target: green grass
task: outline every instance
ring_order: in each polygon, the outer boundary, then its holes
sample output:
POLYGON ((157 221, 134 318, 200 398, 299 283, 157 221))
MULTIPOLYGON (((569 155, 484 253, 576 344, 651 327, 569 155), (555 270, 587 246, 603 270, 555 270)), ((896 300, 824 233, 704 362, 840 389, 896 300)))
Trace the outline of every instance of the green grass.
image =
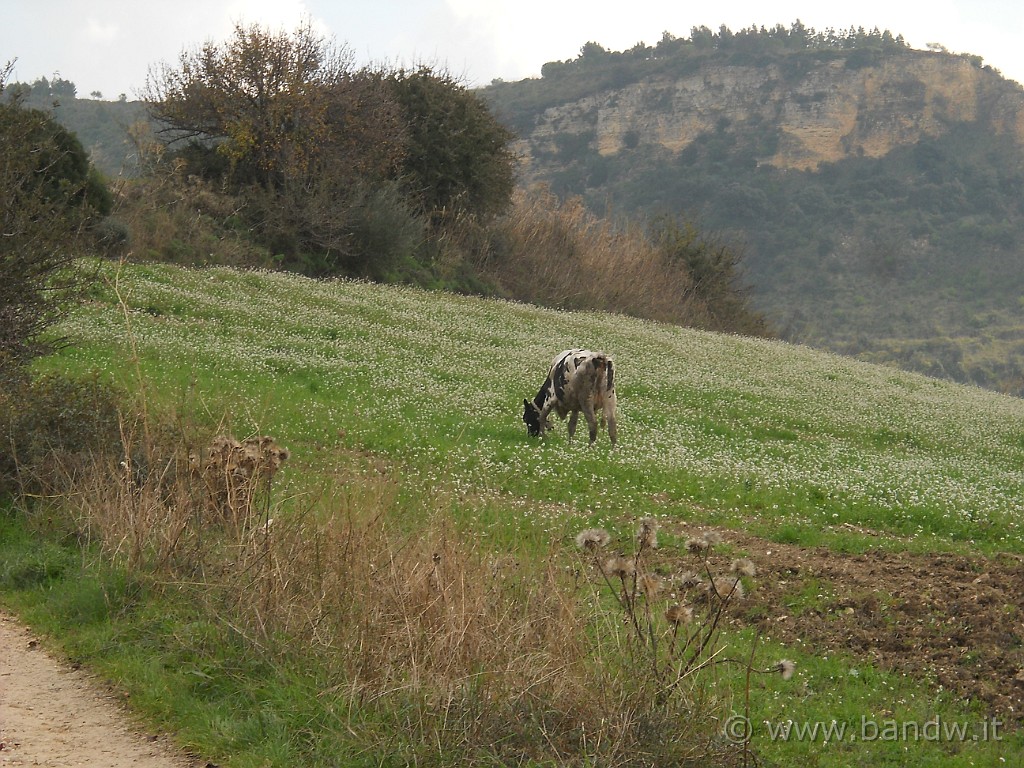
MULTIPOLYGON (((74 344, 41 364, 45 369, 106 375, 145 395, 150 408, 181 408, 238 434, 269 433, 294 453, 274 492, 283 507, 338 471, 338 463, 386 461, 396 480, 397 505, 411 519, 430 513, 425 498, 442 493, 465 528, 496 554, 539 562, 589 524, 625 533, 637 518, 652 515, 681 529, 707 525, 732 527, 776 541, 853 552, 876 548, 1024 553, 1024 403, 1015 399, 774 342, 704 333, 598 313, 564 313, 510 303, 353 282, 317 282, 280 274, 125 265, 116 278, 129 315, 127 325, 112 288, 116 266, 104 266, 109 282, 61 328, 74 344), (535 394, 556 351, 576 345, 602 349, 616 357, 621 445, 570 443, 561 424, 543 441, 529 439, 520 420, 522 400, 535 394)), ((352 711, 344 696, 324 696, 326 670, 302 657, 239 663, 238 637, 172 595, 151 606, 145 586, 81 556, 77 542, 36 535, 37 528, 10 514, 3 521, 3 599, 43 630, 64 639, 65 648, 125 687, 136 706, 224 765, 358 764, 417 752, 408 740, 386 741, 404 722, 401 709, 352 711)), ((926 722, 935 717, 978 724, 985 718, 922 681, 883 673, 859 660, 817 657, 815 649, 780 648, 768 642, 762 654, 797 658, 801 670, 796 681, 758 683, 752 692, 753 743, 765 760, 782 765, 990 765, 1022 748, 1019 735, 996 741, 823 740, 770 738, 770 726, 783 722, 926 722)), ((811 583, 779 610, 812 610, 828 585, 811 583)), ((741 650, 750 637, 740 633, 729 640, 741 650)))
MULTIPOLYGON (((307 457, 313 445, 343 443, 387 455, 404 465, 432 475, 440 470, 455 487, 505 492, 528 499, 562 503, 595 520, 666 512, 650 500, 659 493, 673 500, 666 514, 684 519, 706 518, 767 532, 808 528, 823 532, 845 523, 897 534, 911 548, 915 541, 1024 553, 1021 519, 1024 508, 1024 404, 1020 400, 769 341, 716 335, 602 314, 563 313, 514 304, 352 282, 320 283, 285 275, 150 266, 125 268, 120 281, 149 394, 170 401, 188 391, 208 411, 230 413, 237 431, 266 430, 307 457), (545 442, 527 440, 520 417, 522 399, 534 395, 555 352, 575 344, 598 347, 616 356, 622 446, 569 444, 561 427, 545 442)), ((108 291, 73 317, 65 329, 77 344, 49 365, 87 370, 97 366, 129 384, 134 377, 123 318, 108 291)))

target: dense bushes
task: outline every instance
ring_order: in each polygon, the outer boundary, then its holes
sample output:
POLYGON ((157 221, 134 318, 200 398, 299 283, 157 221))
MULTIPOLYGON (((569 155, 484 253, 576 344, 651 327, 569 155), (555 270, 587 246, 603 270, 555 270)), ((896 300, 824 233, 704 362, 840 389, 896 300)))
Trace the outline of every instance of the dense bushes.
POLYGON ((94 378, 77 381, 55 376, 42 376, 31 380, 21 379, 12 382, 0 392, 0 493, 64 493, 75 476, 99 456, 117 456, 121 445, 121 426, 120 409, 125 399, 123 392, 94 378))
MULTIPOLYGON (((706 275, 694 282, 691 260, 660 252, 639 224, 598 223, 574 202, 559 203, 546 192, 512 198, 516 157, 511 152, 512 133, 495 118, 484 100, 447 74, 424 67, 391 72, 351 69, 347 51, 333 49, 306 24, 291 35, 238 25, 231 40, 182 54, 177 66, 161 65, 148 81, 146 97, 156 136, 138 122, 128 130, 140 175, 118 183, 116 214, 95 226, 95 241, 108 256, 162 260, 186 265, 217 264, 287 269, 318 277, 348 276, 482 294, 496 294, 550 306, 603 309, 720 330, 762 333, 765 324, 753 314, 737 281, 727 278, 728 291, 709 292, 706 275), (728 309, 709 306, 708 299, 732 304, 728 309), (254 103, 249 93, 265 95, 254 103)), ((591 156, 577 141, 584 185, 603 183, 614 169, 607 160, 591 156)))
MULTIPOLYGON (((83 276, 72 267, 75 258, 92 243, 90 230, 111 208, 110 194, 90 166, 86 152, 74 136, 41 111, 24 108, 15 100, 0 102, 0 292, 0 378, 14 376, 25 363, 48 350, 54 342, 43 335, 61 313, 65 302, 82 283, 83 276)), ((0 69, 0 90, 1 94, 11 65, 0 69)))
POLYGON ((465 214, 485 220, 506 210, 514 181, 510 133, 492 115, 485 104, 452 77, 426 67, 392 72, 353 69, 347 49, 336 49, 305 24, 290 35, 239 25, 224 45, 208 43, 200 50, 184 53, 176 66, 162 65, 147 82, 146 101, 160 134, 183 164, 184 176, 196 175, 238 200, 237 213, 255 243, 270 250, 281 265, 319 276, 340 274, 382 279, 404 279, 430 270, 422 243, 442 235, 436 230, 452 217, 465 214))
MULTIPOLYGON (((732 272, 733 251, 715 267, 705 260, 697 282, 690 275, 699 262, 663 250, 635 225, 617 226, 586 215, 577 202, 559 204, 549 193, 513 198, 515 159, 510 148, 514 135, 492 115, 485 102, 449 75, 424 68, 391 72, 351 71, 342 51, 335 51, 305 26, 290 36, 239 26, 230 42, 183 55, 177 67, 164 66, 148 85, 147 103, 173 147, 190 140, 173 151, 177 189, 189 190, 195 200, 182 200, 194 222, 219 207, 209 223, 223 232, 232 218, 243 226, 234 231, 271 255, 274 265, 320 277, 343 275, 502 295, 551 306, 602 309, 720 330, 764 333, 764 321, 753 315, 732 272), (252 91, 266 95, 257 105, 244 96, 252 91), (708 272, 722 266, 723 280, 711 281, 708 272), (304 82, 302 93, 295 93, 294 82, 304 82), (211 196, 224 202, 209 206, 211 196)), ((205 261, 220 249, 183 244, 176 252, 154 243, 151 255, 186 262, 205 261)), ((609 173, 599 158, 584 169, 592 184, 609 173)), ((178 225, 164 242, 181 242, 187 227, 178 225)))
POLYGON ((300 221, 274 194, 253 189, 246 198, 228 193, 172 164, 160 171, 132 183, 121 199, 118 216, 129 228, 134 256, 185 264, 211 263, 282 268, 313 276, 351 275, 484 295, 498 295, 540 305, 572 309, 597 309, 702 328, 759 335, 770 332, 763 317, 751 307, 742 275, 741 252, 673 216, 661 219, 658 227, 644 227, 639 222, 617 224, 589 213, 577 198, 562 202, 544 188, 516 192, 506 213, 485 220, 466 211, 451 210, 434 223, 410 208, 398 185, 353 185, 346 193, 348 203, 343 220, 347 245, 344 250, 309 251, 298 246, 300 221), (245 222, 259 209, 262 231, 257 237, 245 222))

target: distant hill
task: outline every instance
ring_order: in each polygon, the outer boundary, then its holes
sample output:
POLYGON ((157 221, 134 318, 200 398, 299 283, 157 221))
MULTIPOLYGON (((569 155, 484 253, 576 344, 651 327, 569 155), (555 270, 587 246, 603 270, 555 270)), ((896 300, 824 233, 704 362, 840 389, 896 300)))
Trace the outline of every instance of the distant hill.
POLYGON ((796 23, 791 28, 696 31, 687 40, 666 35, 659 44, 615 53, 589 42, 576 59, 546 64, 539 79, 493 84, 481 92, 521 138, 523 184, 546 183, 559 195, 580 195, 594 211, 627 214, 683 213, 745 249, 747 274, 758 303, 787 339, 1022 395, 1024 387, 1024 90, 972 56, 909 49, 900 37, 877 30, 817 33, 796 23))
POLYGON ((79 99, 73 82, 57 79, 52 81, 42 78, 30 84, 13 82, 4 89, 3 97, 8 99, 19 93, 25 106, 50 112, 63 125, 75 134, 89 153, 94 166, 108 177, 133 176, 137 173, 135 148, 129 130, 134 123, 149 120, 143 103, 122 98, 117 101, 105 101, 99 98, 79 99))

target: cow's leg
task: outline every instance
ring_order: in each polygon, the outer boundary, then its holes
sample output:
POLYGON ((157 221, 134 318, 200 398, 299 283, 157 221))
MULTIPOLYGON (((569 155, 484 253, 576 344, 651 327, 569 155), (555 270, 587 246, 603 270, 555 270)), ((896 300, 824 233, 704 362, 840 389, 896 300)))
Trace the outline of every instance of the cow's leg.
POLYGON ((579 413, 580 412, 574 410, 571 414, 569 419, 568 426, 568 433, 570 441, 573 437, 576 429, 579 413))
POLYGON ((606 415, 606 420, 610 441, 613 446, 616 444, 617 432, 616 420, 614 414, 610 415, 606 415))
POLYGON ((597 422, 592 403, 584 403, 582 410, 589 426, 589 432, 590 444, 592 444, 596 441, 597 433, 597 422))
POLYGON ((547 430, 551 426, 549 421, 550 409, 546 404, 539 414, 539 422, 540 424, 539 433, 542 438, 547 430))

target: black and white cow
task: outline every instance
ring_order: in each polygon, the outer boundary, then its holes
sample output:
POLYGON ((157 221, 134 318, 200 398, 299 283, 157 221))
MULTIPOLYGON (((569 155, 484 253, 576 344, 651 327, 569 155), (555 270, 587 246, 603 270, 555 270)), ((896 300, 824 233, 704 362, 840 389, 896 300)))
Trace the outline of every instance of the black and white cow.
POLYGON ((532 401, 524 399, 523 419, 531 436, 542 436, 551 426, 548 415, 553 412, 563 419, 570 414, 568 429, 570 440, 574 435, 579 413, 583 413, 589 425, 590 444, 595 442, 598 430, 595 410, 600 411, 612 444, 616 444, 616 396, 614 386, 614 369, 612 359, 604 354, 582 349, 569 349, 554 357, 545 383, 532 401))

